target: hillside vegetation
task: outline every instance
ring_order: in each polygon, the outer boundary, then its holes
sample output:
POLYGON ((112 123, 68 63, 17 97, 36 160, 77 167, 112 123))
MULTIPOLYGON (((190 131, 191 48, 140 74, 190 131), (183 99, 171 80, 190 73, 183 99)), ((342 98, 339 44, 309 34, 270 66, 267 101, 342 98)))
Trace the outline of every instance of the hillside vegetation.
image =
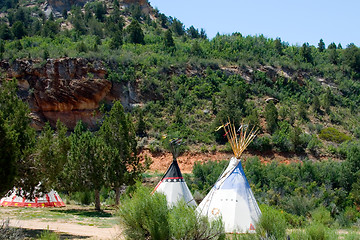
MULTIPOLYGON (((123 94, 130 94, 130 86, 135 88, 140 101, 125 111, 119 101, 109 102, 104 100, 98 110, 103 116, 94 131, 89 131, 80 121, 71 133, 60 121, 53 129, 48 123, 40 133, 30 127, 29 108, 16 97, 16 81, 5 81, 4 72, 0 90, 0 174, 1 180, 0 193, 4 193, 15 183, 31 191, 40 180, 45 188, 55 187, 66 192, 95 191, 96 208, 100 209, 100 190, 107 192, 114 188, 113 197, 119 202, 121 185, 133 185, 148 167, 149 159, 142 161, 137 154, 144 147, 154 153, 164 151, 164 136, 174 136, 185 139, 186 147, 182 150, 204 152, 231 151, 223 132, 214 130, 229 120, 238 124, 246 124, 259 129, 258 136, 249 147, 249 152, 258 154, 287 153, 295 159, 297 163, 283 164, 276 161, 263 165, 258 158, 251 158, 243 165, 258 202, 279 208, 267 210, 285 221, 293 229, 315 222, 321 224, 322 228, 359 226, 360 188, 360 49, 352 43, 344 47, 340 44, 319 42, 318 46, 309 45, 293 46, 278 38, 274 39, 258 36, 244 36, 240 33, 219 35, 209 40, 205 31, 191 26, 186 28, 181 21, 152 9, 145 11, 137 4, 124 5, 121 1, 89 1, 84 7, 72 6, 71 10, 55 14, 43 11, 45 1, 6 0, 0 2, 0 59, 11 63, 18 59, 36 60, 40 68, 48 59, 63 58, 84 58, 103 62, 107 69, 107 81, 121 83, 123 94)), ((192 191, 200 200, 219 175, 225 163, 209 162, 205 164, 197 163, 187 180, 192 191)), ((95 77, 89 74, 83 78, 95 77)))
POLYGON ((9 61, 20 58, 41 59, 68 57, 80 57, 101 60, 105 62, 109 70, 107 77, 109 81, 135 84, 142 97, 141 108, 132 109, 134 118, 144 123, 139 131, 140 135, 148 137, 141 143, 156 151, 160 148, 161 135, 167 133, 176 133, 187 140, 188 145, 196 145, 195 149, 205 151, 216 149, 215 142, 223 143, 225 139, 220 135, 214 135, 214 129, 229 117, 235 122, 244 121, 256 126, 262 131, 252 147, 257 150, 293 151, 300 152, 306 151, 312 154, 341 157, 339 145, 347 140, 356 140, 360 135, 359 119, 360 85, 360 49, 353 44, 349 44, 344 50, 340 44, 330 43, 327 48, 321 39, 317 47, 305 43, 301 46, 292 46, 278 38, 274 40, 259 36, 243 36, 239 33, 228 35, 218 35, 209 41, 204 31, 191 26, 187 28, 176 18, 168 17, 156 10, 151 14, 144 14, 138 4, 125 8, 116 1, 90 2, 82 9, 74 5, 70 12, 64 11, 62 17, 56 18, 51 14, 47 17, 35 2, 26 8, 21 1, 9 1, 0 6, 5 15, 1 20, 0 31, 1 42, 0 47, 1 57, 9 61), (333 130, 330 134, 328 127, 333 130))

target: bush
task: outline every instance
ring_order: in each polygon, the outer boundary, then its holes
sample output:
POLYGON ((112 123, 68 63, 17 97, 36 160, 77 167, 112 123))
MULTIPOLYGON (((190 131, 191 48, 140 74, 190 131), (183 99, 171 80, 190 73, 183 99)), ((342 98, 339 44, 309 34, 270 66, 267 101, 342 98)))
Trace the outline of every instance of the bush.
POLYGON ((337 143, 341 143, 345 141, 351 140, 351 137, 341 132, 334 128, 330 127, 322 130, 321 131, 319 135, 320 138, 324 140, 333 142, 337 143))
POLYGON ((128 239, 154 239, 165 240, 170 239, 170 227, 168 221, 168 208, 166 198, 164 195, 157 193, 150 195, 150 190, 144 187, 139 184, 131 199, 127 198, 122 202, 122 206, 119 210, 119 214, 124 232, 128 239))
POLYGON ((315 222, 305 228, 305 232, 307 236, 308 237, 304 239, 317 240, 325 240, 338 239, 338 237, 336 233, 327 228, 322 224, 317 222, 315 222))
POLYGON ((158 240, 177 239, 215 239, 225 239, 224 229, 221 220, 214 221, 210 223, 207 218, 199 215, 194 208, 188 207, 185 202, 180 202, 172 208, 168 207, 165 195, 158 193, 150 194, 150 190, 139 183, 138 182, 136 191, 132 194, 132 198, 128 197, 123 200, 122 206, 119 210, 119 214, 122 226, 127 239, 145 240, 154 239, 158 240))
POLYGON ((228 163, 228 161, 224 160, 225 161, 220 161, 218 162, 214 161, 210 161, 203 163, 199 162, 195 162, 192 172, 193 174, 193 180, 188 182, 191 189, 192 190, 196 190, 200 193, 204 195, 206 195, 211 187, 213 186, 221 174, 225 169, 228 163))
POLYGON ((222 221, 220 219, 210 222, 207 217, 201 216, 194 208, 188 207, 184 201, 180 201, 179 203, 170 210, 169 218, 171 235, 175 239, 221 239, 225 239, 222 221))
POLYGON ((311 214, 313 221, 324 225, 326 226, 330 226, 333 222, 333 220, 330 214, 330 210, 329 212, 324 206, 321 206, 311 212, 311 214))
POLYGON ((14 240, 23 239, 24 237, 23 232, 21 229, 15 228, 10 227, 9 224, 10 220, 8 219, 6 220, 2 220, 0 224, 0 240, 14 240))
POLYGON ((261 208, 262 214, 258 223, 257 222, 257 227, 256 232, 260 239, 285 239, 287 226, 284 214, 282 212, 271 207, 269 206, 263 205, 259 208, 261 208))
POLYGON ((60 240, 60 237, 54 232, 52 232, 47 229, 48 230, 43 231, 40 235, 39 234, 37 239, 44 240, 60 240))

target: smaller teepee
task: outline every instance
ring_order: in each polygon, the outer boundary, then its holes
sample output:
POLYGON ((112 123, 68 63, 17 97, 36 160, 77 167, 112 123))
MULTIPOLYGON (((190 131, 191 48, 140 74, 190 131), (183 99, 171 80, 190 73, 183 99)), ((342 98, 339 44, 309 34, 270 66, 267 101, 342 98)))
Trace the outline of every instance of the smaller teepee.
POLYGON ((26 197, 26 194, 20 190, 21 194, 20 195, 18 195, 18 191, 15 187, 14 189, 9 191, 5 197, 0 200, 0 206, 22 207, 64 207, 65 205, 61 198, 56 191, 52 190, 48 193, 39 194, 39 197, 36 197, 32 199, 26 197), (24 197, 20 196, 21 195, 25 196, 24 197))
POLYGON ((221 216, 225 226, 225 233, 250 233, 255 232, 256 223, 257 223, 261 215, 261 213, 255 198, 252 192, 243 170, 240 158, 241 154, 255 137, 256 135, 256 131, 247 131, 247 126, 242 125, 237 131, 233 125, 228 123, 218 128, 218 130, 224 127, 225 133, 232 148, 235 156, 231 158, 228 166, 219 178, 211 190, 199 205, 197 211, 202 215, 207 216, 211 219, 215 219, 221 216))
POLYGON ((179 148, 178 148, 182 141, 176 138, 170 140, 170 145, 171 151, 173 155, 173 160, 171 164, 165 174, 152 192, 160 192, 165 194, 169 206, 171 206, 175 204, 179 201, 183 199, 189 206, 197 206, 197 205, 183 177, 179 167, 176 159, 179 153, 179 148))

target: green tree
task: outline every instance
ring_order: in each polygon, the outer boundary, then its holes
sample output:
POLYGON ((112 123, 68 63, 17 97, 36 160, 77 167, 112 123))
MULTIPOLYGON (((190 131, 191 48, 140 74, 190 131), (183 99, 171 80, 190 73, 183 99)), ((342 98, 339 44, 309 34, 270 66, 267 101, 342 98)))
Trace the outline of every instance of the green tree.
POLYGON ((172 31, 169 29, 165 31, 164 38, 164 44, 167 49, 174 49, 175 47, 175 43, 172 35, 172 31))
POLYGON ((337 47, 335 43, 333 41, 330 45, 329 43, 328 49, 337 49, 337 47))
POLYGON ((306 105, 304 102, 300 101, 298 104, 297 111, 298 109, 298 115, 300 119, 307 120, 308 118, 307 114, 306 105))
POLYGON ((34 176, 28 173, 32 167, 32 163, 29 159, 34 144, 35 134, 34 129, 30 127, 30 111, 27 105, 19 99, 16 93, 17 91, 17 83, 14 79, 13 81, 5 81, 1 82, 0 95, 0 154, 0 178, 1 176, 0 193, 9 190, 13 185, 14 181, 16 181, 16 185, 25 189, 23 190, 29 190, 33 189, 34 185, 29 183, 34 182, 34 176))
POLYGON ((97 2, 96 3, 94 13, 95 13, 95 17, 100 21, 103 22, 105 19, 105 15, 107 11, 105 10, 107 9, 105 3, 97 2))
POLYGON ((309 43, 304 43, 300 49, 300 52, 299 53, 302 58, 305 62, 311 63, 313 62, 312 51, 310 46, 309 43))
POLYGON ((324 39, 320 39, 319 43, 318 44, 318 48, 319 52, 323 52, 325 49, 325 44, 323 40, 324 39))
POLYGON ((314 95, 312 105, 313 110, 317 112, 320 112, 320 101, 317 95, 314 95))
POLYGON ((3 58, 3 54, 5 53, 5 42, 2 40, 0 40, 0 58, 3 58))
POLYGON ((138 21, 134 19, 133 19, 129 26, 128 25, 127 30, 129 34, 129 41, 130 43, 139 44, 145 44, 144 38, 144 34, 142 29, 138 21))
POLYGON ((187 30, 187 33, 189 37, 194 39, 195 38, 199 38, 200 36, 200 34, 199 33, 197 28, 196 30, 194 26, 190 26, 187 30))
POLYGON ((147 136, 146 135, 146 124, 144 120, 144 115, 143 110, 140 109, 139 112, 138 117, 138 121, 136 127, 136 134, 141 137, 147 136))
POLYGON ((359 73, 360 73, 360 49, 354 44, 352 43, 348 45, 348 47, 344 50, 343 54, 343 58, 346 65, 347 64, 354 72, 359 73))
POLYGON ((60 27, 55 21, 51 21, 50 19, 47 21, 46 21, 43 27, 42 32, 42 36, 47 37, 49 37, 54 38, 56 35, 60 31, 60 27))
POLYGON ((339 59, 339 55, 336 49, 329 49, 328 52, 328 56, 329 62, 336 65, 337 64, 338 64, 339 59))
POLYGON ((276 38, 274 41, 274 45, 276 52, 280 55, 284 54, 283 53, 283 47, 281 41, 281 39, 280 38, 276 38))
POLYGON ((12 32, 9 27, 6 23, 1 23, 0 26, 0 38, 3 40, 9 40, 13 39, 13 35, 12 32))
POLYGON ((271 101, 266 105, 265 110, 265 117, 267 126, 267 130, 271 133, 274 133, 277 128, 278 122, 278 112, 274 103, 272 102, 274 101, 271 101))
POLYGON ((332 94, 330 88, 327 88, 324 94, 323 93, 322 102, 322 106, 326 113, 329 114, 330 112, 330 107, 332 103, 332 94))
POLYGON ((122 31, 118 30, 114 33, 114 34, 112 38, 111 39, 110 44, 110 48, 113 49, 117 49, 121 47, 123 43, 123 38, 122 31))
POLYGON ((107 173, 113 170, 109 165, 110 159, 113 158, 113 153, 104 141, 103 139, 86 130, 81 121, 79 121, 76 126, 73 133, 70 136, 70 142, 69 159, 65 167, 65 175, 69 178, 65 181, 68 183, 71 190, 82 191, 86 190, 95 191, 95 209, 99 211, 101 207, 100 200, 100 191, 102 187, 106 186, 107 182, 107 173))
POLYGON ((135 130, 129 116, 125 114, 123 107, 120 101, 116 101, 109 112, 105 116, 103 123, 99 131, 99 135, 111 150, 112 156, 109 166, 111 171, 107 172, 108 181, 115 190, 116 194, 116 204, 119 204, 120 194, 120 187, 124 184, 133 184, 140 174, 148 167, 139 163, 139 159, 137 156, 137 144, 135 130))
POLYGON ((63 184, 66 185, 61 181, 63 178, 63 168, 67 163, 67 159, 68 153, 70 149, 70 141, 66 135, 67 129, 65 125, 58 120, 56 126, 56 132, 53 131, 48 122, 45 125, 37 141, 35 149, 34 157, 39 174, 39 178, 41 182, 41 187, 48 191, 52 188, 61 188, 63 184))
POLYGON ((12 28, 13 36, 14 34, 15 38, 20 39, 26 35, 26 31, 23 23, 19 21, 17 21, 13 24, 12 28))
POLYGON ((182 22, 175 18, 174 18, 172 22, 171 27, 172 31, 178 36, 180 36, 184 35, 185 31, 184 26, 182 22))

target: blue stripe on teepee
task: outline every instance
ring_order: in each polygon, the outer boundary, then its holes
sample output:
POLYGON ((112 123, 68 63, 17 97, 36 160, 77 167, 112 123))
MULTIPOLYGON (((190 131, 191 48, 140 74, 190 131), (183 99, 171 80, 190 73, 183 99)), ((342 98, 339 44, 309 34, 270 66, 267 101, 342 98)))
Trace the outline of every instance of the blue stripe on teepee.
POLYGON ((244 172, 242 167, 241 160, 233 171, 226 179, 221 187, 221 189, 233 189, 237 191, 241 196, 243 196, 247 195, 247 192, 250 187, 250 186, 247 180, 244 172))

